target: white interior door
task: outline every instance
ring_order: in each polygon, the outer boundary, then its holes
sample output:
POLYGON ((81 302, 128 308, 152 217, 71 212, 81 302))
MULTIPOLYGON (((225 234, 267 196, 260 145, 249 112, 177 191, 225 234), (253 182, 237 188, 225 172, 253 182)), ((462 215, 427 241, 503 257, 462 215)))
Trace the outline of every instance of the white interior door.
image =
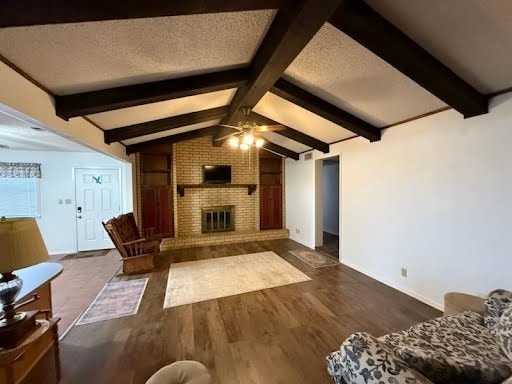
POLYGON ((76 199, 76 206, 78 251, 105 249, 114 247, 102 225, 102 222, 121 214, 120 169, 75 169, 76 199))

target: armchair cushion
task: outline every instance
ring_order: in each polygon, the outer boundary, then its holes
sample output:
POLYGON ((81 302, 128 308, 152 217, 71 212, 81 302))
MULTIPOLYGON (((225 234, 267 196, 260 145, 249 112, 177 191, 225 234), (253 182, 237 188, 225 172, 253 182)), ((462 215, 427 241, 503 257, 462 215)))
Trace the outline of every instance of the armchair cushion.
POLYGON ((328 367, 328 371, 336 384, 355 384, 378 383, 411 384, 432 384, 432 382, 421 374, 408 367, 406 363, 395 354, 392 349, 382 343, 371 335, 366 333, 355 333, 345 340, 341 346, 339 351, 332 353, 327 357, 328 367))
POLYGON ((483 324, 483 316, 474 312, 468 311, 455 315, 436 319, 415 325, 407 330, 390 334, 383 336, 380 340, 391 348, 411 367, 421 372, 431 380, 438 384, 495 383, 500 383, 512 374, 512 361, 504 354, 493 335, 483 324))
POLYGON ((134 227, 130 217, 128 214, 123 214, 118 216, 115 220, 115 226, 123 243, 131 242, 140 239, 138 231, 134 227))
POLYGON ((502 289, 497 289, 499 290, 492 291, 485 302, 485 306, 484 323, 487 328, 491 330, 497 325, 501 316, 503 312, 512 302, 512 292, 507 291, 502 289))

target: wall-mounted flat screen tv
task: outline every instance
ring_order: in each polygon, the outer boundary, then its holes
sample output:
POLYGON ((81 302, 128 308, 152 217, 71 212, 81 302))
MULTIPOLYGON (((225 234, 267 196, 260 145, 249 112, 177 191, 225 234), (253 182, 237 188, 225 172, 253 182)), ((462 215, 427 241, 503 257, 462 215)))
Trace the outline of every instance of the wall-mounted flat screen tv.
POLYGON ((231 183, 231 165, 203 165, 203 183, 208 184, 224 184, 231 183))

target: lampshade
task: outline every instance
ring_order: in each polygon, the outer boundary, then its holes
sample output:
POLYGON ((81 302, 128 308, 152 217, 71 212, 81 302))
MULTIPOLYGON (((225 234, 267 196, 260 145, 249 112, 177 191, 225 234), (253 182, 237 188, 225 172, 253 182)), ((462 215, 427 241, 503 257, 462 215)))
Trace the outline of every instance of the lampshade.
POLYGON ((34 265, 48 260, 48 253, 35 219, 31 218, 17 218, 13 219, 6 219, 0 220, 0 273, 3 274, 34 265))

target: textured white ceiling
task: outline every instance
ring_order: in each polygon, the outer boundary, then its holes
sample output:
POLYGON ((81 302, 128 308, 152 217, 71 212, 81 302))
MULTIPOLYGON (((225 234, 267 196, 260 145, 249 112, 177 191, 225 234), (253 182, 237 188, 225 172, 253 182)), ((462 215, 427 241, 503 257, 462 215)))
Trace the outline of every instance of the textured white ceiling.
POLYGON ((0 160, 1 155, 4 151, 15 150, 46 151, 86 152, 91 150, 87 148, 47 131, 41 130, 37 130, 31 129, 34 125, 12 116, 4 112, 0 111, 0 144, 9 146, 9 149, 0 148, 0 160))
POLYGON ((331 122, 271 93, 267 93, 254 108, 254 111, 266 117, 328 143, 331 143, 354 135, 353 133, 331 122))
POLYGON ((310 150, 311 148, 307 146, 273 132, 260 133, 264 138, 273 143, 281 146, 291 150, 295 152, 299 153, 310 150))
POLYGON ((220 119, 214 120, 201 123, 194 124, 175 129, 148 135, 146 135, 135 138, 122 141, 123 144, 128 145, 140 143, 145 141, 157 139, 182 133, 208 127, 213 126, 219 123, 220 119))
POLYGON ((231 89, 222 91, 208 93, 200 95, 186 97, 157 103, 150 104, 90 115, 88 117, 104 129, 111 129, 165 118, 202 110, 228 105, 237 89, 231 89))
POLYGON ((246 65, 250 62, 275 14, 274 10, 254 11, 140 19, 12 28, 0 29, 0 53, 31 76, 57 94, 67 94, 183 76, 214 71, 246 65))
POLYGON ((346 35, 329 24, 325 24, 285 72, 285 78, 323 99, 377 126, 385 126, 444 107, 444 103, 346 35))
POLYGON ((438 59, 471 84, 482 92, 494 92, 512 86, 512 1, 506 0, 368 0, 369 5, 426 49, 438 59))

